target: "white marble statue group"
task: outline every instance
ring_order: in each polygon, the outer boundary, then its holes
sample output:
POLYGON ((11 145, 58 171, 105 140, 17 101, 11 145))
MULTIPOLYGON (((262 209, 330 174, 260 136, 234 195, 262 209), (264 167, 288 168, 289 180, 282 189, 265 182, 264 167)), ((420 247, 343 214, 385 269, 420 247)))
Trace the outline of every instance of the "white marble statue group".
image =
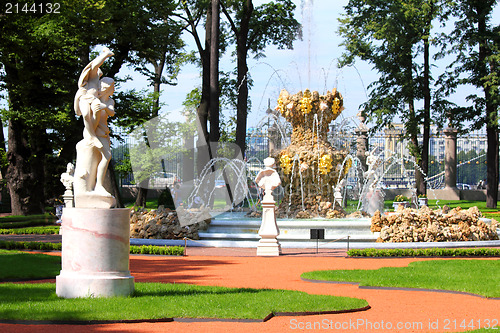
POLYGON ((84 208, 112 208, 116 203, 115 198, 105 189, 105 176, 111 156, 110 139, 109 135, 110 131, 107 124, 107 118, 115 115, 114 100, 110 97, 114 92, 114 79, 107 77, 102 77, 103 73, 100 68, 104 61, 113 54, 108 48, 104 48, 100 55, 90 62, 81 73, 78 83, 78 90, 75 96, 74 105, 76 115, 82 116, 84 123, 83 139, 76 145, 77 157, 73 185, 75 200, 75 207, 84 208))

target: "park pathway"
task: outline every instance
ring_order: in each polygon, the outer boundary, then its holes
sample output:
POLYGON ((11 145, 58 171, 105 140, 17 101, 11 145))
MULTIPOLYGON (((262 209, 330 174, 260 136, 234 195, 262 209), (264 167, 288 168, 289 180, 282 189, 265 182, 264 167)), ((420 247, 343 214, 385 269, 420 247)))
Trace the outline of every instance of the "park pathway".
POLYGON ((275 317, 266 322, 224 322, 220 321, 84 325, 48 325, 0 324, 0 332, 69 332, 73 333, 86 332, 228 332, 358 332, 461 332, 496 321, 496 325, 500 325, 500 300, 484 298, 465 294, 407 290, 362 289, 355 285, 345 284, 313 283, 300 280, 300 274, 306 271, 332 269, 376 269, 382 267, 403 267, 413 261, 429 259, 400 258, 378 259, 344 258, 342 252, 334 252, 319 254, 288 250, 281 257, 254 257, 255 249, 235 251, 235 249, 188 249, 187 257, 149 256, 132 255, 130 262, 131 271, 137 282, 170 282, 233 287, 268 288, 299 290, 310 293, 365 298, 371 307, 368 311, 344 314, 286 317, 275 317))

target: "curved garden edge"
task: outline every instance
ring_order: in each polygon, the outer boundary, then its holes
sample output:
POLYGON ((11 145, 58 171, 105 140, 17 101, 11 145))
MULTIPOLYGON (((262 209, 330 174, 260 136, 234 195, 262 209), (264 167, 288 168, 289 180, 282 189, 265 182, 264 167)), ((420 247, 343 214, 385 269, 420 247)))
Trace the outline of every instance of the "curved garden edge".
POLYGON ((360 286, 360 282, 342 281, 318 280, 309 279, 301 277, 302 281, 314 283, 341 284, 357 285, 359 289, 389 290, 412 291, 432 292, 465 295, 477 297, 490 300, 500 300, 500 298, 492 297, 488 297, 481 295, 467 292, 455 291, 451 290, 433 289, 421 288, 399 287, 394 287, 372 286, 360 286))
POLYGON ((143 323, 154 323, 177 322, 187 322, 191 323, 202 322, 233 322, 237 323, 266 322, 270 320, 274 317, 284 317, 288 316, 292 317, 301 316, 308 316, 334 314, 341 314, 368 311, 372 307, 368 305, 360 308, 332 311, 300 312, 281 312, 271 313, 262 319, 239 319, 217 318, 179 318, 173 317, 169 318, 149 319, 121 320, 106 320, 72 321, 68 320, 64 321, 30 320, 0 320, 0 323, 5 324, 39 325, 87 325, 110 324, 120 324, 143 323))

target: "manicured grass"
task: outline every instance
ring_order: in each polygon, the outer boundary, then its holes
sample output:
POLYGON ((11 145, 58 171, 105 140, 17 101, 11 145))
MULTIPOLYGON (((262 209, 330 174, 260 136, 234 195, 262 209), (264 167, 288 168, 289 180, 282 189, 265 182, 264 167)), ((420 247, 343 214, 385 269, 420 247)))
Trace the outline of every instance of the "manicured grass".
MULTIPOLYGON (((92 299, 62 299, 55 296, 55 284, 25 284, 4 283, 0 285, 0 320, 112 320, 155 319, 169 317, 212 318, 241 318, 262 319, 272 312, 293 312, 342 310, 366 307, 367 301, 359 299, 321 295, 310 295, 302 292, 281 290, 211 287, 181 284, 143 283, 135 283, 136 291, 133 297, 96 298, 92 299)), ((60 273, 61 257, 39 254, 31 254, 14 251, 0 250, 0 279, 18 279, 53 277, 60 273)))
MULTIPOLYGON (((153 198, 155 199, 148 199, 146 203, 146 207, 145 207, 147 210, 156 209, 158 208, 158 198, 153 198)), ((124 204, 126 208, 133 208, 135 203, 136 202, 128 202, 124 204)))
POLYGON ((55 284, 19 284, 8 283, 0 285, 0 320, 114 320, 153 319, 173 317, 202 318, 225 318, 262 319, 272 312, 279 312, 326 311, 359 308, 367 305, 366 300, 320 295, 310 295, 303 292, 279 290, 213 287, 179 284, 145 283, 135 283, 136 291, 133 297, 94 298, 86 299, 59 299, 55 293, 55 284))
POLYGON ((492 325, 496 325, 498 322, 498 320, 491 320, 490 322, 486 322, 486 324, 483 320, 483 325, 488 326, 480 329, 469 331, 459 332, 462 333, 487 333, 498 332, 499 329, 500 331, 500 327, 498 326, 489 326, 492 325))
POLYGON ((353 249, 348 251, 347 254, 352 257, 434 257, 438 256, 451 257, 491 257, 496 256, 500 257, 500 249, 492 248, 471 248, 465 249, 443 248, 417 249, 353 249))
POLYGON ((486 208, 486 201, 477 201, 455 200, 432 200, 432 193, 429 197, 429 207, 432 209, 440 208, 436 205, 438 205, 442 208, 445 204, 451 208, 461 207, 463 209, 467 209, 472 207, 477 206, 482 213, 484 217, 489 218, 494 218, 500 221, 500 213, 498 213, 500 210, 500 201, 497 208, 486 208))
POLYGON ((429 261, 412 262, 406 267, 385 267, 375 270, 348 270, 316 271, 303 273, 302 277, 307 279, 320 280, 359 282, 361 286, 372 286, 395 287, 418 288, 448 290, 466 292, 491 297, 500 297, 500 288, 498 288, 498 278, 500 274, 500 260, 433 260, 429 261))
POLYGON ((59 274, 61 267, 61 258, 58 256, 53 256, 41 254, 32 254, 15 251, 0 250, 0 280, 11 279, 24 279, 47 278, 52 278, 59 274))

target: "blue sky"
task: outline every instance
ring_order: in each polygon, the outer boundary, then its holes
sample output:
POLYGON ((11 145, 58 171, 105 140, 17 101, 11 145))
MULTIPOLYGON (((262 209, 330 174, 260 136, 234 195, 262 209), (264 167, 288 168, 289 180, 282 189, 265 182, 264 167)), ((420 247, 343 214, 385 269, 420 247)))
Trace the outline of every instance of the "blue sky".
MULTIPOLYGON (((323 93, 328 89, 336 88, 343 94, 345 109, 340 118, 346 118, 355 116, 359 110, 359 106, 367 100, 367 86, 377 79, 377 73, 371 69, 369 64, 358 61, 355 68, 337 69, 337 60, 344 50, 339 45, 342 41, 337 33, 338 27, 338 20, 348 0, 295 0, 297 7, 294 17, 305 26, 303 40, 294 42, 294 50, 279 50, 272 46, 265 51, 266 57, 256 60, 251 57, 248 61, 249 71, 254 83, 249 95, 252 103, 249 119, 248 127, 254 126, 264 118, 268 103, 274 108, 280 91, 284 88, 293 93, 309 88, 323 93)), ((193 66, 182 68, 177 86, 163 86, 162 100, 166 104, 161 111, 170 113, 172 119, 183 120, 179 112, 182 108, 182 103, 187 93, 195 87, 200 85, 199 69, 193 66)), ((472 88, 463 88, 451 99, 458 104, 465 105, 465 96, 470 93, 472 88)), ((146 88, 147 82, 136 73, 133 82, 129 82, 125 87, 146 88)), ((220 69, 233 70, 235 65, 230 58, 226 56, 221 60, 220 69)), ((492 22, 500 23, 500 11, 497 5, 492 22)), ((269 0, 254 0, 255 7, 269 0)), ((186 42, 191 43, 190 36, 186 36, 186 42)), ((435 69, 436 76, 440 69, 435 69)))
MULTIPOLYGON (((293 50, 279 50, 272 46, 265 51, 266 57, 256 60, 251 57, 248 61, 249 71, 254 83, 249 96, 252 102, 249 119, 249 126, 254 126, 264 118, 269 99, 272 109, 276 104, 276 100, 282 88, 286 88, 291 94, 309 88, 323 93, 327 89, 337 88, 344 96, 345 109, 340 118, 345 118, 355 116, 361 104, 367 100, 367 86, 377 78, 377 73, 371 69, 370 65, 361 61, 357 62, 355 68, 337 69, 337 58, 341 56, 343 50, 339 45, 342 40, 337 34, 338 26, 338 20, 348 0, 294 0, 297 6, 295 16, 304 26, 304 37, 302 41, 295 41, 293 50), (302 4, 306 5, 306 11, 301 10, 302 4)), ((201 84, 200 69, 191 65, 183 68, 179 76, 177 86, 162 85, 163 113, 169 113, 170 119, 182 121, 180 113, 185 96, 193 89, 201 84)), ((123 76, 130 74, 134 78, 117 89, 130 89, 134 88, 138 90, 149 88, 147 80, 138 73, 124 67, 118 75, 123 76)), ((464 88, 452 99, 458 104, 464 105, 466 95, 470 93, 472 88, 464 88)), ((233 70, 235 66, 230 57, 224 56, 219 67, 225 70, 233 70)), ((500 7, 498 5, 491 21, 497 24, 500 22, 500 7)), ((254 0, 255 7, 270 0, 254 0)), ((192 43, 192 37, 187 34, 185 39, 187 43, 192 43)), ((116 111, 119 118, 119 104, 116 111)))
MULTIPOLYGON (((301 9, 301 0, 296 0, 297 7, 295 15, 298 21, 305 25, 304 37, 302 41, 295 41, 293 50, 279 50, 271 45, 265 52, 266 57, 256 60, 250 57, 248 61, 249 71, 254 84, 250 92, 252 107, 249 119, 249 126, 256 125, 265 115, 269 99, 272 108, 274 108, 280 91, 284 88, 293 93, 309 88, 323 93, 327 89, 338 88, 344 96, 346 110, 342 112, 344 116, 353 116, 357 113, 359 104, 366 101, 365 87, 376 77, 367 64, 356 64, 357 70, 353 68, 338 70, 336 59, 341 56, 342 50, 338 45, 341 41, 336 32, 338 28, 337 18, 348 0, 314 0, 309 15, 304 13, 304 18, 301 9)), ((200 84, 199 69, 193 66, 187 66, 181 70, 177 86, 163 86, 162 100, 165 105, 161 111, 169 113, 174 119, 183 120, 178 114, 182 107, 182 103, 187 93, 200 84)), ((147 88, 147 81, 138 74, 133 74, 135 79, 122 87, 127 88, 147 88)), ((235 65, 228 56, 222 58, 220 68, 226 70, 233 70, 235 65)), ((268 1, 253 0, 255 6, 268 1)), ((186 42, 191 44, 191 37, 187 34, 186 42)))

